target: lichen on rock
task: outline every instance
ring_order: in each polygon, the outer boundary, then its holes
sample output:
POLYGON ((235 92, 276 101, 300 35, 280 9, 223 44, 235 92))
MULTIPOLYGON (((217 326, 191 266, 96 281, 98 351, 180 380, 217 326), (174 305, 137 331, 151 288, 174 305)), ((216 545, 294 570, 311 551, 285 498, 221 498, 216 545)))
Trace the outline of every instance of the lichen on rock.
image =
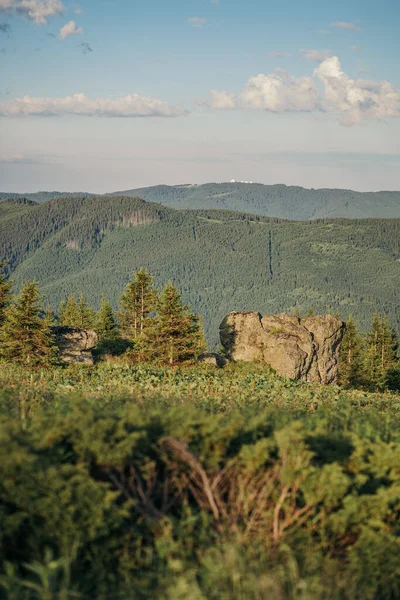
POLYGON ((253 311, 233 312, 226 316, 220 327, 221 342, 229 358, 236 361, 260 361, 269 365, 280 375, 293 379, 329 384, 335 383, 337 379, 339 349, 345 330, 345 323, 332 315, 321 315, 303 318, 284 313, 262 317, 260 313, 253 311))

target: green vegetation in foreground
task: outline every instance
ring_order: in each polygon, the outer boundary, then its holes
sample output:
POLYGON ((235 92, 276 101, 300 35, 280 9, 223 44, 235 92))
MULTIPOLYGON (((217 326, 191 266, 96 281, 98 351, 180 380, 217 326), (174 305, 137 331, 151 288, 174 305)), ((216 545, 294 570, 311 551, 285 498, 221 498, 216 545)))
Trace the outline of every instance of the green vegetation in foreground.
POLYGON ((393 600, 400 595, 399 551, 400 445, 400 395, 372 394, 281 380, 256 365, 232 365, 220 371, 204 365, 187 368, 101 364, 92 369, 75 367, 34 370, 0 364, 0 518, 0 597, 9 600, 119 599, 212 600, 228 599, 393 600))
POLYGON ((311 306, 317 314, 324 314, 330 309, 339 312, 345 321, 351 313, 361 331, 367 331, 375 312, 385 313, 393 326, 400 331, 399 281, 400 277, 400 219, 321 220, 306 222, 288 222, 266 217, 222 210, 175 210, 133 198, 95 196, 88 198, 60 198, 37 205, 0 202, 0 260, 7 260, 7 276, 13 278, 17 290, 26 281, 37 280, 46 303, 56 310, 63 299, 84 294, 89 304, 97 310, 105 292, 115 311, 132 273, 144 266, 152 273, 160 290, 170 280, 179 285, 184 303, 190 305, 194 313, 203 317, 208 341, 212 347, 218 346, 218 325, 231 310, 258 310, 263 314, 299 311, 304 314, 311 306))

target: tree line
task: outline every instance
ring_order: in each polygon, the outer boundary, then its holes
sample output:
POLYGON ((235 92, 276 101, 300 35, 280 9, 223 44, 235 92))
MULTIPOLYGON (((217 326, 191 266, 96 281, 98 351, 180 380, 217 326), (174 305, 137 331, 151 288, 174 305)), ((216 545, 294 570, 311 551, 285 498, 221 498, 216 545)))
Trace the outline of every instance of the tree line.
MULTIPOLYGON (((49 309, 42 311, 40 304, 40 294, 36 282, 26 282, 17 298, 12 295, 12 284, 0 272, 0 358, 33 366, 44 366, 57 363, 57 350, 54 337, 54 325, 95 330, 99 340, 97 352, 100 356, 123 354, 133 362, 158 362, 173 364, 194 360, 205 350, 206 346, 201 320, 183 303, 179 289, 170 281, 160 294, 155 288, 153 278, 145 268, 141 268, 127 285, 119 301, 119 310, 115 313, 110 302, 102 296, 100 308, 97 312, 90 306, 82 295, 78 298, 72 295, 62 301, 56 315, 49 309)), ((400 390, 399 338, 385 315, 376 313, 373 318, 371 330, 363 335, 358 331, 353 318, 349 317, 344 338, 340 348, 339 383, 343 388, 357 388, 371 391, 400 390)))
POLYGON ((132 361, 161 362, 172 364, 193 360, 205 350, 205 340, 201 321, 182 301, 179 290, 172 282, 168 283, 160 294, 155 289, 152 276, 143 267, 134 276, 121 296, 119 313, 115 314, 109 301, 103 297, 98 312, 90 307, 83 296, 77 299, 73 295, 61 303, 57 316, 49 309, 42 311, 40 303, 40 293, 36 282, 26 282, 16 298, 11 294, 12 284, 0 273, 0 358, 32 366, 47 366, 57 362, 57 352, 53 326, 75 327, 94 330, 99 338, 98 350, 100 354, 120 354, 124 352, 132 361))

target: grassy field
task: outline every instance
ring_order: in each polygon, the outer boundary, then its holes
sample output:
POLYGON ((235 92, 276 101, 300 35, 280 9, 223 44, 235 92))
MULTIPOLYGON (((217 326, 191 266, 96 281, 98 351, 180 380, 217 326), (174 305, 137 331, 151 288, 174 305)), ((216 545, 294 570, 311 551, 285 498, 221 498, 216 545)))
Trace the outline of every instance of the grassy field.
POLYGON ((146 365, 135 367, 115 362, 91 367, 73 367, 34 371, 3 364, 0 368, 0 597, 8 600, 127 599, 274 599, 393 600, 400 597, 400 395, 364 393, 283 380, 257 365, 231 365, 222 371, 205 366, 165 368, 146 365))

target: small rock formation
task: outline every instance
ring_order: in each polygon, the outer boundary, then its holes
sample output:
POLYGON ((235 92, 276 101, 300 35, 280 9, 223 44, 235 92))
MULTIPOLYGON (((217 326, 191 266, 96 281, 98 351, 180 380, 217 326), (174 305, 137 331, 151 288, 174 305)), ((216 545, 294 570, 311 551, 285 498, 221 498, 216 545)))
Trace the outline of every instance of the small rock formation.
POLYGON ((220 338, 229 358, 238 361, 261 361, 271 366, 278 374, 292 379, 329 384, 335 383, 337 379, 338 361, 338 352, 345 330, 345 323, 330 315, 323 315, 301 318, 283 313, 276 315, 262 317, 260 313, 252 311, 233 312, 226 316, 220 326, 220 338))
POLYGON ((51 329, 55 336, 56 344, 59 351, 59 358, 60 362, 68 364, 75 363, 90 365, 94 365, 92 350, 96 345, 98 341, 97 334, 93 331, 74 327, 56 326, 51 329))
POLYGON ((202 353, 198 358, 199 362, 212 365, 218 368, 220 368, 224 367, 227 363, 227 359, 219 354, 215 353, 202 353))

